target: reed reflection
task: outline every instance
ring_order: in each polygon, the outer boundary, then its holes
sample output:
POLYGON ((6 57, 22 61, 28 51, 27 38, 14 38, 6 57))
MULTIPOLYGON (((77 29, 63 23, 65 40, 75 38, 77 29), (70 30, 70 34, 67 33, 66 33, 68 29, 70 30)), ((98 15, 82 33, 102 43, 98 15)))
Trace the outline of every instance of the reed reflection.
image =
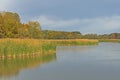
POLYGON ((51 61, 55 61, 56 59, 56 54, 55 53, 51 54, 47 53, 49 54, 42 55, 38 55, 33 57, 27 57, 23 58, 25 57, 21 58, 9 59, 0 60, 0 78, 9 77, 17 76, 20 72, 22 69, 26 69, 33 68, 40 66, 40 65, 50 63, 51 61))

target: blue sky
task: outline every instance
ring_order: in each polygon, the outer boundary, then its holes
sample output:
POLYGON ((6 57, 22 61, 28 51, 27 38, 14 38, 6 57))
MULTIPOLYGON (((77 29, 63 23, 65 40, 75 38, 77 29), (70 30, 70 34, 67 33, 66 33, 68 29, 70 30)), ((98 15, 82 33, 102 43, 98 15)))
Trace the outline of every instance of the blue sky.
POLYGON ((102 34, 107 33, 120 32, 120 0, 0 0, 0 10, 3 11, 9 11, 16 12, 20 14, 21 20, 23 22, 27 22, 30 20, 36 20, 40 22, 42 26, 42 29, 56 30, 69 31, 79 31, 83 33, 83 34, 92 33, 102 34))

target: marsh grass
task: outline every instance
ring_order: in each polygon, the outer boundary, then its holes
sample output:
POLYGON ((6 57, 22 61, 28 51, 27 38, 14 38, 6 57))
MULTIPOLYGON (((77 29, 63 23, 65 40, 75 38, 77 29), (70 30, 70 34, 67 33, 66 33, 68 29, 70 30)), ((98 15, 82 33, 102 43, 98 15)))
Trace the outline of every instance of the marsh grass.
POLYGON ((56 47, 57 46, 69 46, 84 45, 96 45, 98 44, 98 40, 93 40, 83 39, 63 40, 47 40, 31 39, 1 39, 0 42, 0 58, 13 58, 20 57, 31 56, 40 55, 44 55, 49 53, 49 54, 53 53, 51 54, 55 53, 56 47))
POLYGON ((99 39, 99 42, 116 42, 120 43, 120 39, 99 39))
POLYGON ((87 45, 98 45, 99 41, 98 40, 94 40, 84 39, 70 39, 66 40, 44 40, 45 43, 51 43, 57 46, 74 46, 78 45, 82 46, 87 45))
POLYGON ((33 55, 39 53, 41 53, 42 48, 41 44, 42 45, 41 41, 39 40, 37 40, 33 39, 35 40, 31 39, 3 39, 1 40, 0 41, 0 54, 3 58, 7 56, 7 57, 11 57, 12 56, 13 57, 20 56, 24 56, 27 55, 25 56, 33 55))

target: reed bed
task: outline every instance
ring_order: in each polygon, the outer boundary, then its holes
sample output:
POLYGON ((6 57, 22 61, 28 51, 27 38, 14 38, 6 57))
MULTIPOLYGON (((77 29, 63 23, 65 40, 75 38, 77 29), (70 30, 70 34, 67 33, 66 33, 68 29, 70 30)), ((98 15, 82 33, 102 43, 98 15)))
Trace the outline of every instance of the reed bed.
POLYGON ((44 40, 45 43, 51 43, 57 46, 74 46, 81 45, 79 46, 88 45, 98 45, 99 41, 98 40, 94 40, 90 39, 92 40, 88 39, 69 39, 65 40, 44 40))
POLYGON ((120 44, 120 39, 99 39, 99 42, 119 42, 120 44))
POLYGON ((40 40, 25 39, 4 39, 0 40, 0 56, 4 58, 4 57, 8 56, 6 57, 11 57, 12 55, 12 57, 30 55, 34 55, 36 53, 40 53, 40 52, 42 48, 41 46, 42 44, 40 40))
POLYGON ((26 57, 38 55, 44 55, 49 53, 50 54, 56 53, 55 52, 56 46, 51 43, 46 43, 48 44, 44 43, 43 44, 43 40, 33 39, 1 39, 0 42, 0 57, 1 59, 8 58, 24 57, 26 57))
POLYGON ((69 46, 84 45, 96 45, 98 44, 98 40, 94 40, 82 39, 77 39, 61 40, 47 40, 31 39, 1 39, 0 42, 0 58, 4 59, 5 58, 11 58, 22 57, 31 56, 40 55, 44 55, 49 53, 49 54, 53 53, 51 54, 55 53, 56 46, 69 46))

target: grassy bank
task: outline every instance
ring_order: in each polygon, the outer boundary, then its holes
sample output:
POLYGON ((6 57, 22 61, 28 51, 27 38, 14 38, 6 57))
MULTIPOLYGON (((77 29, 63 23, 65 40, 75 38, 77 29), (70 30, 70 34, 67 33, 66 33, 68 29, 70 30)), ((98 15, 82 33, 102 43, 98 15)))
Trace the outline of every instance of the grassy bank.
POLYGON ((48 54, 55 53, 56 46, 68 46, 83 45, 96 45, 98 44, 98 40, 95 40, 81 39, 65 40, 46 40, 30 39, 1 39, 0 42, 0 58, 10 58, 23 57, 28 56, 43 55, 48 53, 50 53, 48 54))
POLYGON ((99 42, 119 42, 120 44, 120 39, 99 39, 99 42))

